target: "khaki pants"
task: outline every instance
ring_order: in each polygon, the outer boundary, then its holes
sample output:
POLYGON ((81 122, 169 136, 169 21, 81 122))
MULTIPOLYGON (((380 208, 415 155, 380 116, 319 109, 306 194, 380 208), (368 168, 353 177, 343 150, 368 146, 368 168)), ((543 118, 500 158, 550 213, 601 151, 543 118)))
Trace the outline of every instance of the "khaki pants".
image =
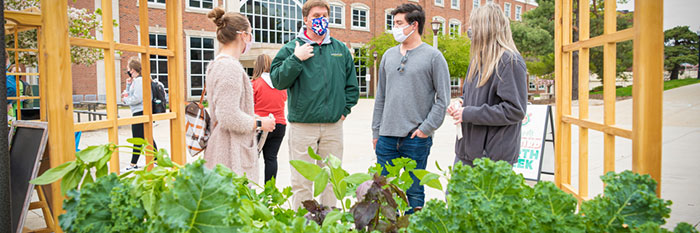
MULTIPOLYGON (((311 158, 308 154, 308 148, 310 147, 324 159, 330 154, 338 157, 342 162, 343 152, 343 120, 333 123, 289 123, 289 138, 288 136, 290 160, 301 160, 316 164, 323 167, 322 161, 317 161, 311 158)), ((293 195, 292 200, 292 206, 294 210, 298 209, 301 205, 302 201, 313 199, 313 182, 305 178, 291 166, 291 182, 293 195)), ((330 182, 320 195, 320 203, 324 205, 332 207, 336 205, 336 200, 331 187, 330 182)))

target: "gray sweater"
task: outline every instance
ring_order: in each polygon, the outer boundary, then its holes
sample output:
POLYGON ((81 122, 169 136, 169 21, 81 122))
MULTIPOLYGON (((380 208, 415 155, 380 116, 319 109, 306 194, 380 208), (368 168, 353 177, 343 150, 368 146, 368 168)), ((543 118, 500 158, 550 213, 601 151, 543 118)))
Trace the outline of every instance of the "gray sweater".
POLYGON ((450 76, 448 66, 441 52, 428 44, 423 43, 416 48, 407 51, 407 58, 403 72, 399 71, 402 57, 399 46, 392 47, 384 53, 378 71, 378 83, 372 124, 373 138, 381 136, 406 137, 413 129, 418 129, 427 135, 431 135, 440 127, 443 122, 450 96, 450 76))
POLYGON ((520 55, 515 55, 514 60, 512 53, 506 52, 501 58, 498 68, 498 76, 494 73, 484 86, 478 88, 479 73, 471 82, 465 81, 463 88, 463 99, 462 128, 463 138, 456 141, 455 149, 457 158, 469 164, 477 158, 487 157, 495 161, 503 160, 512 164, 516 162, 520 151, 521 123, 526 113, 527 99, 527 79, 525 62, 520 55))
POLYGON ((129 106, 132 113, 143 112, 143 98, 142 81, 142 77, 139 75, 136 79, 135 77, 130 84, 127 84, 126 91, 127 89, 128 96, 122 99, 125 104, 129 106))

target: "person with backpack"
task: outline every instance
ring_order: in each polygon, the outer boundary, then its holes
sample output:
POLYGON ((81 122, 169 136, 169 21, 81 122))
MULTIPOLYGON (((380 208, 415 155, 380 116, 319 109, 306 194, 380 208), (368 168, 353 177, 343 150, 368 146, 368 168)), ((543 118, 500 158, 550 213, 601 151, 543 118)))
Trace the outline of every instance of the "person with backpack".
MULTIPOLYGON (((128 64, 128 68, 126 72, 127 76, 127 86, 125 91, 122 95, 122 101, 129 106, 133 116, 143 116, 143 94, 141 70, 141 63, 138 57, 134 56, 129 59, 128 64)), ((130 166, 124 170, 128 171, 136 170, 142 168, 137 165, 140 156, 141 149, 134 148, 130 166)), ((144 138, 144 126, 141 122, 140 124, 134 124, 131 126, 132 130, 132 137, 137 138, 144 138)), ((154 139, 153 144, 154 150, 158 150, 154 139)))

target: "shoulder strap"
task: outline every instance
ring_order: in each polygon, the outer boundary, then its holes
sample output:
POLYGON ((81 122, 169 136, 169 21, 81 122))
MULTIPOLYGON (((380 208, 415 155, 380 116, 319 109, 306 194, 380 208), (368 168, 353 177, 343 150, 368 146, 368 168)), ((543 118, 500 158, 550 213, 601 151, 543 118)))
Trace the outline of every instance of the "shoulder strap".
POLYGON ((201 94, 199 102, 200 108, 204 107, 203 106, 202 103, 203 105, 203 99, 206 93, 206 83, 203 84, 203 89, 201 94))

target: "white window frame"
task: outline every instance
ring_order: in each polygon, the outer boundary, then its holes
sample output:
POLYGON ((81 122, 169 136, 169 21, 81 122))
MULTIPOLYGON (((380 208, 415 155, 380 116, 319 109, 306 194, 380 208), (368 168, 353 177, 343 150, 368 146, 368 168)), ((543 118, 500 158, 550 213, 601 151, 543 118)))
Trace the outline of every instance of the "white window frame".
POLYGON ((489 3, 493 3, 493 0, 486 0, 487 5, 489 3))
MULTIPOLYGON (((214 32, 193 30, 185 30, 186 62, 187 71, 186 72, 186 96, 188 100, 195 99, 199 98, 201 96, 196 96, 192 95, 192 81, 191 52, 192 48, 191 47, 191 37, 200 38, 206 38, 214 40, 214 59, 218 55, 217 52, 219 48, 219 44, 216 40, 216 33, 214 32)), ((206 71, 207 70, 203 70, 204 73, 202 79, 203 77, 203 85, 205 81, 206 71)), ((204 67, 201 68, 204 69, 204 67)))
MULTIPOLYGON (((185 12, 190 12, 194 13, 207 14, 213 9, 218 7, 219 6, 218 2, 220 2, 217 0, 212 0, 212 7, 211 9, 207 8, 195 7, 190 6, 190 2, 191 1, 187 0, 185 8, 185 12)), ((202 2, 205 0, 199 0, 198 1, 202 2)))
POLYGON ((462 24, 458 19, 450 19, 448 26, 448 35, 452 36, 451 34, 452 30, 452 26, 455 25, 456 25, 457 29, 457 34, 454 36, 461 36, 461 32, 462 24))
POLYGON ((522 6, 516 5, 515 8, 515 20, 520 21, 522 20, 522 6))
POLYGON ((444 2, 447 0, 434 0, 434 4, 435 6, 444 7, 444 2))
MULTIPOLYGON (((346 24, 345 9, 346 4, 344 2, 340 1, 330 1, 329 4, 330 7, 340 7, 341 9, 340 17, 341 17, 341 24, 329 23, 329 27, 334 28, 346 29, 345 24, 346 24)), ((329 12, 329 16, 330 14, 332 12, 329 12)))
POLYGON ((473 6, 472 10, 476 9, 480 7, 480 0, 473 0, 472 8, 473 6))
POLYGON ((238 12, 248 18, 253 18, 254 20, 250 20, 251 25, 253 28, 253 34, 255 39, 255 43, 275 45, 282 45, 296 37, 300 26, 296 25, 303 25, 302 6, 300 2, 295 0, 289 2, 283 1, 283 3, 275 3, 273 4, 281 5, 285 8, 291 8, 291 10, 285 13, 290 13, 283 17, 270 14, 257 13, 253 10, 249 10, 248 5, 255 5, 255 0, 243 0, 238 7, 238 12), (269 20, 274 20, 276 19, 280 19, 284 22, 281 24, 277 24, 274 26, 281 26, 283 30, 279 30, 276 28, 270 28, 269 20), (257 18, 262 20, 255 20, 257 18), (269 26, 266 28, 266 24, 269 26))
POLYGON ((460 0, 449 0, 451 1, 450 5, 452 9, 460 10, 460 0), (455 4, 456 2, 456 6, 455 4))
MULTIPOLYGON (((152 2, 148 0, 147 0, 148 6, 147 6, 148 8, 159 9, 165 9, 165 3, 152 2)), ((138 6, 139 8, 139 0, 135 0, 137 8, 138 6)), ((154 0, 152 1, 156 1, 158 0, 154 0)))
POLYGON ((384 14, 385 12, 384 23, 384 27, 386 32, 390 32, 391 30, 387 28, 387 23, 389 20, 389 18, 387 18, 391 15, 392 19, 391 20, 391 27, 393 30, 394 25, 393 21, 393 14, 392 16, 391 13, 394 9, 395 8, 388 8, 390 9, 385 9, 384 14))
POLYGON ((371 19, 370 21, 371 16, 370 11, 370 7, 364 4, 360 3, 355 3, 351 4, 351 30, 364 31, 370 32, 370 25, 371 19), (357 26, 354 25, 354 18, 353 20, 354 15, 353 15, 355 10, 362 10, 366 12, 365 19, 366 17, 366 25, 365 27, 357 26))
POLYGON ((512 3, 506 2, 504 4, 504 12, 506 15, 508 19, 512 19, 511 4, 512 3))
MULTIPOLYGON (((444 17, 438 16, 434 16, 433 19, 433 21, 437 21, 442 23, 442 35, 448 35, 450 34, 446 31, 450 30, 445 26, 447 26, 447 22, 444 17)), ((427 24, 427 26, 431 26, 430 24, 427 24)), ((432 32, 432 26, 431 28, 430 28, 432 32)))

